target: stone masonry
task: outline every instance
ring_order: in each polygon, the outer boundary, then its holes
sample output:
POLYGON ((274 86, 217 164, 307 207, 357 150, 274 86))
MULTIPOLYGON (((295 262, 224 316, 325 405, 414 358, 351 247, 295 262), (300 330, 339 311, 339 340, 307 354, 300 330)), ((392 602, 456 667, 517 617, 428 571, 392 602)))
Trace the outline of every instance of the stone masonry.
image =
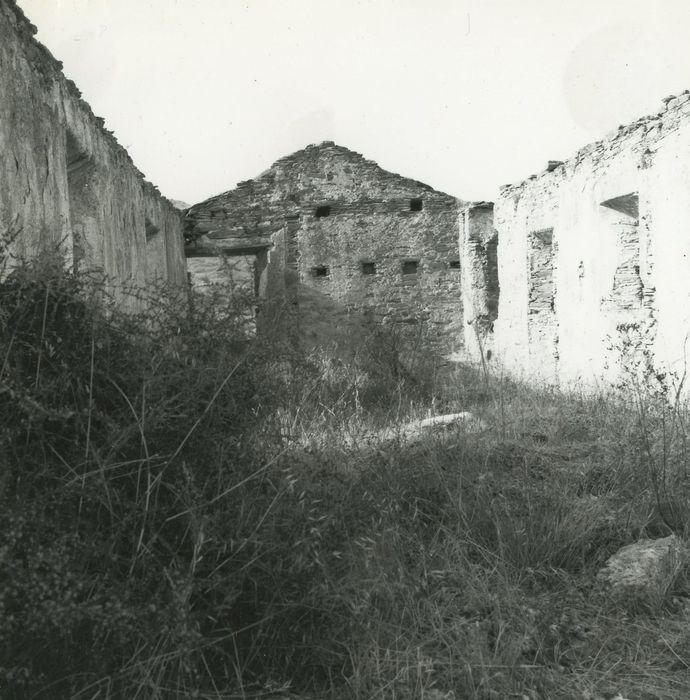
POLYGON ((296 340, 312 345, 357 338, 359 332, 384 325, 421 353, 471 358, 521 376, 565 384, 617 381, 625 371, 685 374, 690 325, 690 92, 666 99, 660 113, 639 120, 584 148, 566 162, 550 161, 545 170, 523 182, 503 187, 496 203, 466 203, 419 182, 386 171, 359 154, 330 142, 310 146, 277 161, 264 173, 186 210, 184 225, 176 208, 145 180, 128 155, 61 72, 61 64, 33 37, 36 31, 13 0, 0 0, 0 235, 13 241, 9 253, 28 258, 47 248, 76 269, 104 271, 116 289, 161 281, 184 287, 186 255, 191 274, 211 278, 230 269, 237 283, 249 278, 250 292, 262 299, 260 319, 271 323, 271 309, 287 318, 296 340))
POLYGON ((492 360, 493 354, 493 338, 494 324, 497 318, 500 288, 498 274, 498 234, 493 225, 493 204, 489 202, 480 202, 467 205, 462 212, 459 246, 462 280, 462 304, 465 316, 464 335, 465 356, 477 359, 484 364, 492 360))
POLYGON ((56 252, 70 265, 83 270, 96 269, 106 273, 116 292, 126 284, 140 287, 157 280, 181 286, 186 282, 181 218, 179 213, 135 167, 129 156, 81 98, 77 87, 63 75, 60 64, 34 37, 36 30, 13 0, 0 0, 0 198, 0 234, 14 239, 10 252, 15 256, 32 257, 43 249, 56 252))
POLYGON ((501 293, 493 341, 501 364, 518 374, 567 384, 620 379, 621 372, 643 370, 685 372, 690 319, 690 95, 686 93, 665 100, 662 112, 639 120, 586 147, 566 162, 551 162, 545 171, 519 184, 503 187, 495 207, 495 227, 499 234, 498 267, 501 293))
POLYGON ((463 203, 422 183, 387 172, 359 154, 329 141, 303 149, 278 161, 257 178, 239 184, 237 188, 190 207, 186 219, 186 249, 190 271, 195 271, 196 261, 222 252, 227 256, 255 255, 255 288, 260 297, 285 298, 297 311, 300 338, 318 344, 367 323, 388 325, 403 337, 406 344, 419 343, 430 352, 450 353, 463 347, 462 303, 459 241, 459 208, 463 203))

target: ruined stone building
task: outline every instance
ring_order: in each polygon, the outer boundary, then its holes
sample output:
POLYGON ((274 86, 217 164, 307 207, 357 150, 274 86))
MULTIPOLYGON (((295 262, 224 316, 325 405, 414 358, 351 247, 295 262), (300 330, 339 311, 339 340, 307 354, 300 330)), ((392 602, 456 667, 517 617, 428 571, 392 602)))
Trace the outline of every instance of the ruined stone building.
POLYGON ((496 202, 468 203, 383 169, 356 153, 331 142, 310 146, 275 162, 263 175, 187 209, 184 225, 176 208, 145 180, 128 155, 61 72, 61 65, 34 37, 35 30, 13 0, 0 0, 0 235, 13 239, 11 254, 27 257, 48 248, 77 269, 102 269, 117 287, 127 283, 142 286, 157 280, 185 285, 185 252, 191 273, 213 272, 223 258, 251 277, 252 292, 289 318, 298 339, 317 342, 357 336, 358 331, 383 324, 429 354, 465 356, 522 375, 559 383, 615 379, 627 362, 639 362, 660 371, 684 372, 690 325, 690 92, 665 100, 663 112, 634 122, 523 182, 503 187, 496 202))
POLYGON ((186 249, 190 273, 208 265, 209 256, 248 256, 253 261, 255 292, 263 298, 282 298, 289 302, 301 339, 322 341, 340 333, 354 333, 362 323, 386 324, 404 337, 406 343, 417 342, 442 354, 462 348, 463 322, 459 238, 459 209, 463 202, 421 183, 386 171, 357 153, 326 141, 281 158, 257 178, 237 184, 236 188, 190 207, 186 216, 186 249))
POLYGON ((360 318, 392 323, 441 353, 454 353, 518 375, 563 384, 617 380, 624 369, 643 365, 648 370, 684 372, 690 323, 690 93, 665 100, 663 112, 643 118, 586 147, 566 162, 551 161, 545 171, 519 184, 502 187, 497 202, 466 203, 383 170, 357 154, 329 142, 307 148, 277 162, 261 176, 189 209, 185 225, 190 266, 222 250, 228 256, 244 255, 253 262, 255 291, 262 297, 281 296, 297 305, 301 336, 326 336, 325 324, 347 330, 360 318))
POLYGON ((11 254, 30 258, 44 248, 63 256, 66 263, 80 269, 97 269, 106 272, 116 290, 125 284, 142 286, 157 279, 181 286, 186 280, 181 216, 138 171, 125 151, 81 98, 77 87, 63 75, 60 64, 34 37, 36 30, 13 0, 0 0, 0 235, 14 238, 11 254))
POLYGON ((666 99, 662 113, 643 118, 586 147, 565 163, 551 162, 545 171, 519 184, 503 187, 494 210, 495 226, 499 236, 498 261, 501 294, 492 344, 501 364, 518 373, 562 383, 614 378, 626 364, 651 362, 659 372, 669 369, 682 373, 686 363, 690 324, 690 94, 666 99))

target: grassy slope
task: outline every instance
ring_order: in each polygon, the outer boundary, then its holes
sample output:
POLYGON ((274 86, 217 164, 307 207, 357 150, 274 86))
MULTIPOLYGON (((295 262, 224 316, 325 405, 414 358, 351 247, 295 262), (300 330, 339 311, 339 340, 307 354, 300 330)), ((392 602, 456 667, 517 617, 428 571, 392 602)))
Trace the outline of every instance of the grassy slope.
POLYGON ((595 576, 609 555, 642 535, 663 536, 669 528, 657 514, 659 501, 681 521, 687 492, 686 407, 632 381, 624 394, 588 397, 522 387, 462 371, 440 383, 427 366, 402 375, 391 367, 391 338, 375 338, 352 363, 321 355, 300 356, 274 337, 261 342, 244 339, 239 325, 244 315, 204 296, 193 300, 194 319, 178 304, 159 301, 147 318, 123 317, 84 301, 92 291, 84 281, 54 270, 21 268, 0 288, 1 353, 0 454, 4 468, 0 485, 0 685, 3 697, 257 697, 287 685, 299 695, 323 698, 600 698, 680 698, 690 696, 690 610, 680 587, 651 610, 611 603, 595 576), (472 408, 487 422, 487 431, 470 434, 454 428, 411 443, 390 436, 398 425, 434 407, 449 411, 472 408))

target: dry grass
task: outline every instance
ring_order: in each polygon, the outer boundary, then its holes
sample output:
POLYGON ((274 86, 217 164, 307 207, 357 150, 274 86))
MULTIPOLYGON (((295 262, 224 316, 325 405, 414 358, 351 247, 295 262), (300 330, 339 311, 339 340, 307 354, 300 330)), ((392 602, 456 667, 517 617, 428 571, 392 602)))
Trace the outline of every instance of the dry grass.
POLYGON ((322 355, 301 356, 282 343, 247 339, 235 310, 223 316, 212 299, 194 298, 194 319, 174 303, 162 303, 140 319, 89 303, 84 281, 58 271, 21 266, 0 285, 0 451, 3 467, 0 489, 0 685, 2 698, 243 698, 297 695, 324 698, 613 698, 678 698, 690 696, 690 608, 682 585, 655 612, 615 607, 595 578, 609 555, 640 536, 663 534, 687 502, 686 405, 666 392, 638 385, 623 395, 566 395, 485 378, 466 368, 440 386, 434 368, 414 367, 391 375, 389 342, 349 361, 322 355), (440 406, 448 411, 473 409, 488 424, 482 433, 451 429, 408 443, 395 428, 440 406))

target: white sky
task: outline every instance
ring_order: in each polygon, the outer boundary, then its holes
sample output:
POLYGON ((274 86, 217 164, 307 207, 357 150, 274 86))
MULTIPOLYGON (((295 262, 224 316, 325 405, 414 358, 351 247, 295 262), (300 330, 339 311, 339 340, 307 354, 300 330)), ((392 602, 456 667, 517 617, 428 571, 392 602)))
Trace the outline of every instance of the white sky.
POLYGON ((684 0, 279 0, 17 0, 39 30, 38 37, 64 64, 65 70, 145 174, 166 196, 194 203, 235 186, 236 182, 254 177, 279 158, 306 145, 328 139, 364 154, 384 167, 465 199, 493 199, 500 184, 522 180, 544 168, 548 159, 567 159, 581 146, 638 117, 659 111, 661 98, 690 88, 690 1, 684 0))

